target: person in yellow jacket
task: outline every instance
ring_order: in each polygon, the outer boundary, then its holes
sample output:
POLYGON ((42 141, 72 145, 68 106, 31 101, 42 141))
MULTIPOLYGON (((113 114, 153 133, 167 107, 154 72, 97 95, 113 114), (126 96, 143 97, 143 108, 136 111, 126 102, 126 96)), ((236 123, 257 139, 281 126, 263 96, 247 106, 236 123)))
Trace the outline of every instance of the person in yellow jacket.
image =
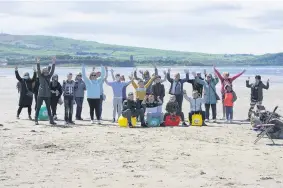
POLYGON ((147 94, 148 94, 150 93, 146 93, 147 88, 151 86, 152 82, 156 79, 156 75, 153 76, 152 76, 150 80, 145 84, 143 80, 138 80, 138 84, 136 84, 135 80, 134 82, 134 77, 132 76, 130 77, 133 88, 134 86, 136 98, 139 99, 140 106, 142 102, 147 94))

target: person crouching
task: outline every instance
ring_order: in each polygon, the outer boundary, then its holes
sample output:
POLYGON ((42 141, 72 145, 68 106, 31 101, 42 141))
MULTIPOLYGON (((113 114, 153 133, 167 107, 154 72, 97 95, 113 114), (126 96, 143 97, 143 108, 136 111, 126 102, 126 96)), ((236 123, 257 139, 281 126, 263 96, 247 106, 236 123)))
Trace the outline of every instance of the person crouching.
POLYGON ((68 124, 74 124, 73 120, 72 122, 73 109, 74 101, 74 97, 75 81, 72 80, 72 73, 69 73, 67 76, 67 80, 63 82, 63 88, 62 86, 64 99, 65 115, 65 123, 68 124))
POLYGON ((230 85, 226 85, 225 88, 224 100, 224 104, 226 112, 226 122, 232 123, 233 117, 233 109, 234 103, 237 99, 236 93, 232 90, 232 86, 230 85))
POLYGON ((128 119, 128 125, 131 129, 133 126, 131 120, 132 117, 136 117, 139 116, 141 121, 141 126, 143 127, 147 127, 147 126, 144 120, 144 109, 141 107, 138 96, 135 102, 134 99, 134 95, 131 91, 128 95, 127 99, 123 102, 123 107, 122 116, 128 119))
POLYGON ((206 126, 205 121, 204 123, 205 117, 205 113, 206 112, 202 111, 202 104, 206 103, 204 98, 200 98, 201 95, 196 91, 197 90, 193 91, 192 97, 188 97, 188 96, 185 90, 184 91, 184 98, 188 101, 190 102, 190 109, 191 107, 189 114, 189 120, 192 125, 192 116, 195 114, 201 114, 202 118, 203 125, 201 126, 206 126))
POLYGON ((173 94, 170 98, 169 102, 166 105, 166 113, 165 113, 163 121, 165 121, 167 116, 169 115, 173 116, 171 115, 176 115, 181 117, 182 125, 183 126, 187 126, 187 125, 184 119, 184 115, 182 111, 180 111, 179 104, 176 99, 176 96, 174 95, 173 94))

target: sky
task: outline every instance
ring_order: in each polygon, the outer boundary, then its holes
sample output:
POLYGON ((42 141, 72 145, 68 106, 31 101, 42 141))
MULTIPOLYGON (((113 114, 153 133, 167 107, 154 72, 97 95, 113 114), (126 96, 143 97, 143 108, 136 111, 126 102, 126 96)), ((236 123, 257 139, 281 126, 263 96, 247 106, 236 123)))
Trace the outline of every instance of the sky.
POLYGON ((210 53, 249 54, 259 54, 283 52, 283 1, 242 1, 238 0, 222 1, 216 1, 212 0, 208 1, 198 0, 178 1, 174 0, 160 1, 149 1, 145 0, 141 1, 122 1, 124 0, 110 1, 106 0, 100 1, 78 1, 74 0, 70 1, 39 1, 6 1, 0 0, 0 30, 5 33, 27 35, 47 35, 68 37, 76 39, 89 40, 109 44, 154 48, 170 50, 210 53))

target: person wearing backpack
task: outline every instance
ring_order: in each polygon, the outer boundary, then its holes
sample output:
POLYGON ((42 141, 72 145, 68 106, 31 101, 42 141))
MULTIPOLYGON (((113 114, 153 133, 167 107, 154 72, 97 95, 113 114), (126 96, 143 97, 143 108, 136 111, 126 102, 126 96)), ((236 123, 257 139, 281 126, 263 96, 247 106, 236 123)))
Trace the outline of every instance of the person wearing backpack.
POLYGON ((226 112, 224 103, 225 87, 226 85, 230 85, 233 89, 232 84, 234 80, 235 80, 243 74, 244 74, 246 70, 244 70, 241 72, 231 77, 228 76, 230 76, 228 72, 224 72, 222 76, 218 70, 217 70, 215 66, 214 67, 213 66, 214 70, 214 71, 219 79, 220 79, 221 85, 221 91, 222 101, 223 117, 222 119, 225 119, 225 116, 226 112))

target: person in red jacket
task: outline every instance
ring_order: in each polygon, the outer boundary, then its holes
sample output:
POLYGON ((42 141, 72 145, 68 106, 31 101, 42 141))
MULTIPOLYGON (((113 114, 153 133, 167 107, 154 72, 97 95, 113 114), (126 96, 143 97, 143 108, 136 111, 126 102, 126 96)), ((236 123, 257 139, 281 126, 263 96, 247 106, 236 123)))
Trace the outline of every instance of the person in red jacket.
POLYGON ((215 67, 214 65, 214 70, 221 82, 221 90, 222 98, 223 114, 223 118, 221 119, 225 119, 225 116, 226 112, 224 103, 225 87, 226 85, 230 85, 232 88, 232 82, 242 75, 243 74, 244 74, 246 70, 244 70, 241 72, 231 77, 228 76, 230 76, 228 72, 224 72, 222 76, 219 71, 215 68, 215 67))
POLYGON ((226 113, 226 122, 232 123, 233 117, 233 109, 234 103, 237 99, 236 93, 233 91, 231 85, 227 85, 224 87, 225 91, 223 103, 225 107, 226 113))

